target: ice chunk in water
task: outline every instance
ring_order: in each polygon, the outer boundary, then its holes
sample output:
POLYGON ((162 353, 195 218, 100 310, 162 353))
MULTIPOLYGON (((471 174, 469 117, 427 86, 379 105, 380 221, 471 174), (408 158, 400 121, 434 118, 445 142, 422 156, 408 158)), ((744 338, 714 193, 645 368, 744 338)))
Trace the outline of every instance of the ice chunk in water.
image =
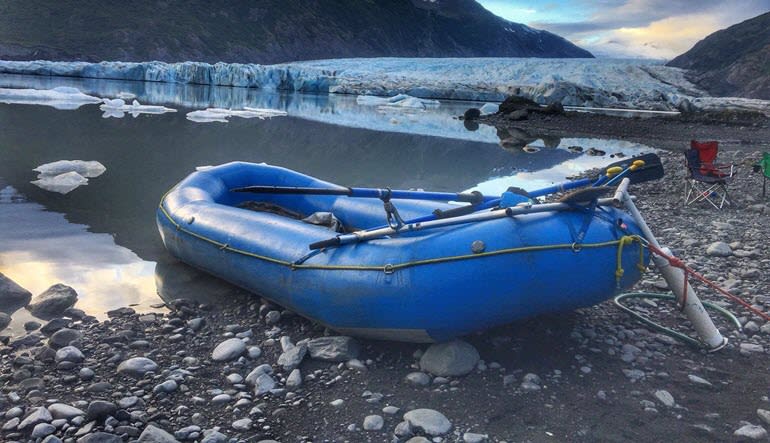
POLYGON ((436 107, 440 105, 440 102, 436 100, 424 99, 410 96, 406 94, 399 94, 392 97, 382 97, 362 95, 357 97, 356 101, 359 105, 370 106, 381 106, 416 109, 424 109, 427 107, 436 107))
POLYGON ((106 167, 98 161, 68 160, 61 160, 55 162, 44 164, 37 167, 32 170, 40 173, 39 178, 46 176, 56 176, 70 172, 75 172, 84 177, 93 178, 98 177, 106 171, 106 167))
POLYGON ((499 110, 499 105, 494 103, 485 103, 480 109, 481 114, 484 115, 494 114, 498 112, 499 110))
POLYGON ((286 116, 287 112, 279 110, 246 107, 242 110, 237 110, 218 108, 208 108, 204 110, 199 110, 190 112, 185 116, 188 120, 201 123, 212 122, 227 122, 229 117, 234 116, 244 118, 257 118, 261 119, 270 118, 278 116, 286 116))
POLYGON ((74 110, 85 104, 102 102, 100 98, 84 94, 77 89, 72 87, 59 87, 49 90, 25 89, 14 89, 0 88, 0 103, 13 104, 25 104, 44 105, 63 110, 74 110))
POLYGON ((118 93, 117 96, 118 99, 131 100, 136 98, 136 95, 132 93, 128 92, 124 92, 122 91, 118 93))
POLYGON ((88 179, 84 177, 77 172, 73 171, 53 176, 41 175, 39 179, 31 182, 33 184, 45 190, 62 194, 66 194, 79 187, 88 183, 88 179))
POLYGON ((157 105, 142 105, 137 100, 133 100, 132 104, 126 104, 124 100, 120 98, 116 99, 104 99, 100 109, 105 111, 103 117, 107 118, 111 117, 122 118, 125 113, 129 113, 136 117, 141 114, 161 114, 169 112, 176 112, 176 109, 169 108, 157 105))

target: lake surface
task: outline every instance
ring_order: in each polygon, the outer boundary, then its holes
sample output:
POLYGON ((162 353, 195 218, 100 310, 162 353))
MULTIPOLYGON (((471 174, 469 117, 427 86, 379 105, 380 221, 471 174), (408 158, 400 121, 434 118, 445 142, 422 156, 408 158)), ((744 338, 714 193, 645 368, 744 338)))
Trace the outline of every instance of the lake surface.
MULTIPOLYGON (((440 191, 478 190, 497 195, 510 186, 534 189, 564 180, 568 176, 615 161, 611 156, 620 153, 629 156, 652 150, 648 147, 623 141, 525 136, 527 149, 519 145, 501 147, 498 131, 489 126, 468 129, 456 116, 481 103, 447 102, 419 111, 359 105, 352 96, 263 93, 252 89, 40 77, 0 76, 0 87, 47 89, 67 85, 100 97, 114 97, 120 92, 134 93, 142 104, 163 104, 179 111, 160 115, 108 117, 94 103, 66 111, 45 105, 0 104, 0 271, 36 295, 57 282, 75 287, 80 296, 77 307, 101 318, 106 310, 131 304, 147 310, 165 298, 225 299, 235 288, 174 261, 163 248, 154 222, 155 210, 162 194, 198 166, 219 164, 235 160, 268 163, 295 169, 342 185, 430 189, 440 191), (107 172, 65 195, 43 190, 30 182, 36 179, 35 166, 63 159, 96 160, 106 166, 107 172), (229 123, 196 123, 185 118, 189 111, 210 107, 241 109, 245 106, 286 110, 289 116, 263 120, 231 117, 229 123), (605 150, 606 156, 590 156, 567 148, 575 146, 605 150)), ((24 309, 16 312, 8 333, 18 333, 31 317, 24 309)))

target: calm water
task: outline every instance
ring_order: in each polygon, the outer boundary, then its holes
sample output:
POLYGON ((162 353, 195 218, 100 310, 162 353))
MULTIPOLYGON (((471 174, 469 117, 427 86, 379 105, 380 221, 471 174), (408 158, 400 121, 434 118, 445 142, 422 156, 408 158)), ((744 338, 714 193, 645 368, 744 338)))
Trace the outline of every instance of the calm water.
MULTIPOLYGON (((0 271, 36 295, 58 281, 74 287, 81 296, 77 307, 100 317, 106 310, 130 304, 147 309, 164 297, 225 298, 234 288, 175 262, 162 247, 154 222, 155 209, 162 194, 198 165, 213 165, 235 160, 262 162, 284 166, 347 186, 382 186, 457 191, 475 188, 494 195, 512 185, 533 189, 553 183, 582 170, 611 163, 610 153, 637 154, 650 148, 620 141, 527 136, 528 146, 541 148, 531 155, 516 146, 503 149, 496 129, 484 126, 472 131, 453 118, 475 103, 448 102, 424 111, 404 111, 357 105, 355 97, 335 96, 285 95, 244 89, 10 76, 0 77, 0 87, 52 88, 58 86, 74 86, 91 95, 114 97, 120 91, 135 93, 141 103, 162 104, 178 109, 177 113, 106 119, 97 105, 85 105, 72 111, 42 105, 0 104, 0 271), (65 195, 45 191, 29 183, 36 178, 33 167, 62 159, 98 160, 108 168, 103 175, 65 195), (287 110, 289 116, 266 120, 231 118, 229 123, 196 123, 185 119, 186 112, 211 106, 240 108, 248 106, 287 110), (576 145, 603 149, 608 155, 599 157, 572 152, 566 148, 576 145)), ((15 313, 10 333, 17 333, 30 315, 24 309, 15 313)))

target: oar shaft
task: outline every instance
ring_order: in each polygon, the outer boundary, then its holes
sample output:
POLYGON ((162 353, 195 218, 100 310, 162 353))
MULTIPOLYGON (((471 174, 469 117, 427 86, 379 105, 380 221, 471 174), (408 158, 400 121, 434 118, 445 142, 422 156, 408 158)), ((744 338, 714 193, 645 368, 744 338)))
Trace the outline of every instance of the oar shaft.
POLYGON ((477 192, 463 193, 397 190, 377 188, 348 188, 344 187, 330 188, 304 187, 262 186, 248 186, 232 189, 233 192, 243 192, 269 194, 294 195, 340 195, 361 198, 400 199, 413 199, 447 201, 458 201, 478 204, 496 197, 486 197, 477 192))
MULTIPOLYGON (((429 229, 490 220, 524 214, 558 211, 575 210, 575 205, 566 203, 547 203, 530 206, 521 206, 485 212, 477 212, 467 215, 450 218, 420 222, 408 223, 397 229, 388 227, 367 231, 362 231, 350 234, 345 234, 326 240, 311 244, 309 249, 319 249, 324 247, 348 244, 365 241, 386 236, 429 229)), ((597 206, 605 206, 613 203, 613 199, 609 198, 598 199, 597 206)))

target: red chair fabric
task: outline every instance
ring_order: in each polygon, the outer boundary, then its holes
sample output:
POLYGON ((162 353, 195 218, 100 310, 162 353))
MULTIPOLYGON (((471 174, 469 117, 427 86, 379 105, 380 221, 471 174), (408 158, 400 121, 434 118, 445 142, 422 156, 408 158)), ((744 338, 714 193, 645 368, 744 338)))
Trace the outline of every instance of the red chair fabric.
POLYGON ((718 141, 712 141, 700 142, 695 140, 691 140, 691 149, 695 149, 698 153, 701 165, 700 166, 700 174, 721 177, 728 175, 720 171, 718 166, 715 162, 718 154, 718 141))

